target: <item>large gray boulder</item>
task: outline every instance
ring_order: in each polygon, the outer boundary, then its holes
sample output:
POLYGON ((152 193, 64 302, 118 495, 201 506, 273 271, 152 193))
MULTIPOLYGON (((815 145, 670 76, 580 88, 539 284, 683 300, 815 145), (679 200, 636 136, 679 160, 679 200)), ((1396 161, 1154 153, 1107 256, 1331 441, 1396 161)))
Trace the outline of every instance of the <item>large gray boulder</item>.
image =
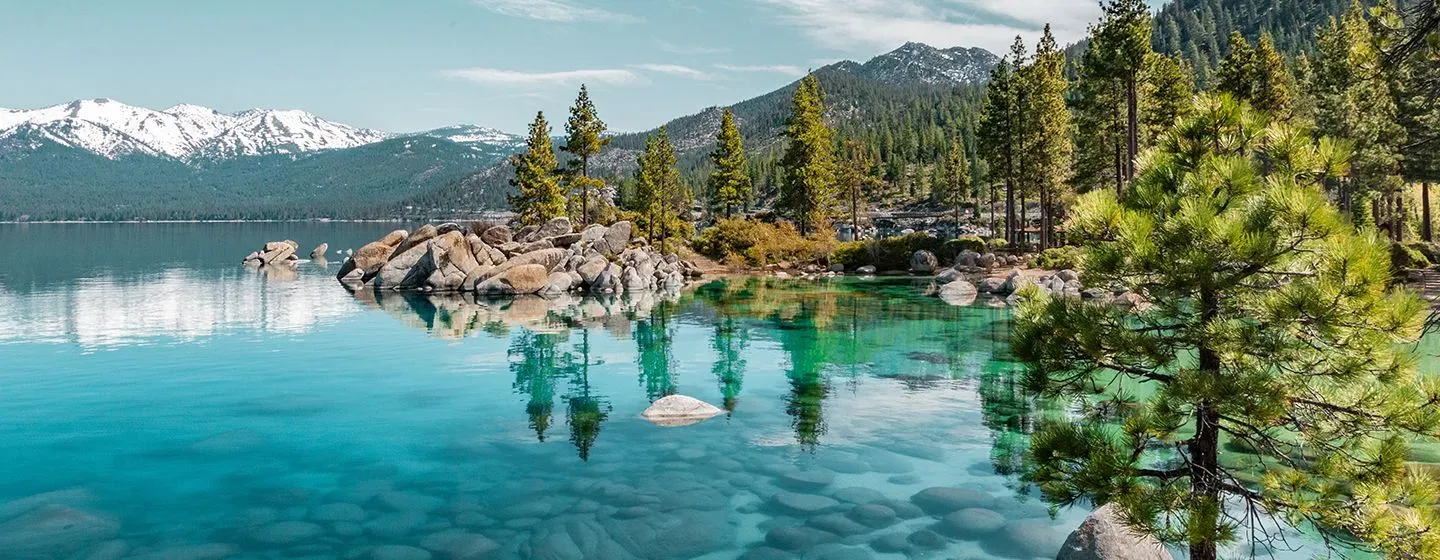
POLYGON ((503 273, 515 267, 530 265, 542 265, 546 270, 546 276, 551 271, 555 270, 563 265, 567 257, 567 251, 563 249, 549 248, 514 256, 479 277, 480 282, 503 273))
POLYGON ((498 247, 514 241, 513 234, 510 228, 506 226, 501 225, 491 227, 480 233, 479 236, 483 242, 492 247, 498 247))
POLYGON ((575 269, 581 276, 585 285, 592 285, 610 263, 605 259, 597 254, 585 259, 583 263, 575 269))
POLYGON ((536 264, 525 264, 512 267, 496 275, 491 276, 475 286, 475 293, 482 295, 520 295, 538 293, 548 285, 550 277, 550 271, 542 265, 536 264))
POLYGON ((617 254, 623 251, 629 245, 632 235, 633 225, 628 221, 620 221, 613 224, 607 228, 602 238, 594 244, 595 248, 603 253, 610 255, 617 254))
POLYGON ((392 255, 399 255, 404 253, 415 247, 420 246, 439 235, 438 227, 427 224, 417 229, 400 243, 396 247, 392 255))
MULTIPOLYGON (((367 281, 376 274, 386 263, 396 247, 408 237, 408 232, 404 230, 395 230, 376 241, 365 245, 351 255, 342 266, 336 277, 344 282, 349 278, 355 278, 353 272, 360 270, 359 281, 367 281)), ((347 285, 352 284, 347 281, 347 285)))
POLYGON ((910 262, 910 272, 918 274, 927 274, 932 273, 938 268, 938 259, 932 252, 925 250, 920 250, 913 253, 910 262))
POLYGON ((479 276, 491 266, 479 263, 472 251, 470 245, 460 230, 453 230, 429 242, 429 258, 433 264, 433 271, 427 279, 427 286, 436 291, 452 291, 472 289, 479 276))
POLYGON ((571 223, 568 217, 561 216, 550 220, 539 227, 536 238, 546 238, 570 234, 573 230, 571 223))
POLYGON ((418 288, 423 282, 427 280, 433 271, 433 260, 425 258, 429 252, 428 244, 418 245, 393 255, 379 271, 373 281, 376 288, 400 290, 418 288))
POLYGON ((676 427, 694 424, 705 420, 722 413, 722 409, 694 398, 681 395, 670 395, 657 400, 640 415, 644 418, 657 425, 667 427, 676 427))
POLYGON ((1117 505, 1109 504, 1093 512, 1064 542, 1056 560, 1172 560, 1172 554, 1153 536, 1137 532, 1124 524, 1117 505))
POLYGON ((540 230, 540 226, 536 225, 528 225, 530 226, 525 226, 516 231, 514 235, 514 241, 523 244, 532 242, 539 238, 538 234, 540 230))
POLYGON ((953 268, 945 268, 936 273, 934 281, 937 285, 944 285, 955 281, 961 278, 962 276, 961 272, 953 268))
POLYGON ((941 287, 938 294, 940 298, 948 304, 958 306, 966 306, 974 303, 978 296, 978 292, 977 287, 965 280, 956 280, 941 287))

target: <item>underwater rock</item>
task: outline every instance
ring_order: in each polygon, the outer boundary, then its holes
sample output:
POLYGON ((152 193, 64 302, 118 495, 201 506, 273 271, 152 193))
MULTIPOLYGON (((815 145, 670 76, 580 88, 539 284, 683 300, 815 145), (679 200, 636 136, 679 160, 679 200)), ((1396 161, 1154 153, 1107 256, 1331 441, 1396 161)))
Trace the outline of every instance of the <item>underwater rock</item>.
POLYGON ((410 546, 402 545, 380 545, 370 550, 369 557, 372 560, 431 560, 432 554, 426 550, 410 546))
POLYGON ((833 473, 822 471, 813 470, 809 471, 791 471, 783 473, 776 480, 777 485, 799 491, 814 491, 819 490, 833 483, 835 477, 833 473))
POLYGON ((722 413, 722 409, 691 397, 680 395, 670 395, 657 400, 640 415, 658 426, 669 427, 676 427, 689 425, 701 422, 722 413))
POLYGON ((482 535, 461 530, 449 530, 430 535, 422 539, 419 543, 421 547, 450 560, 472 560, 482 558, 499 547, 494 541, 482 535))
POLYGON ((1116 504, 1105 505, 1088 516, 1076 530, 1072 532, 1062 546, 1055 560, 1172 560, 1172 556, 1160 542, 1152 536, 1137 532, 1125 525, 1116 504))
POLYGON ((838 540, 837 536, 829 532, 805 526, 783 526, 771 530, 766 534, 765 541, 769 545, 782 550, 803 550, 821 544, 838 540))
POLYGON ((54 503, 47 503, 26 511, 0 524, 0 549, 7 558, 41 558, 64 557, 98 542, 107 540, 119 533, 119 522, 105 515, 54 503))
POLYGON ((968 508, 987 508, 993 506, 994 500, 992 496, 984 492, 966 488, 940 487, 931 487, 921 491, 911 497, 911 501, 927 513, 934 515, 942 515, 968 508))
POLYGON ((941 287, 938 294, 941 300, 950 305, 959 306, 966 306, 974 303, 978 296, 978 291, 976 286, 965 280, 956 280, 941 287))
POLYGON ((857 486, 840 489, 834 492, 833 497, 842 502, 857 504, 864 504, 885 499, 884 494, 872 488, 866 487, 857 486))
POLYGON ((844 537, 865 534, 872 531, 871 527, 860 523, 840 513, 831 513, 812 517, 807 521, 807 525, 844 537))
POLYGON ((1055 528, 1052 521, 1048 519, 1025 519, 1010 522, 998 533, 999 538, 988 539, 983 543, 987 550, 1002 555, 1022 558, 1045 557, 1055 557, 1062 547, 1064 538, 1055 528))
POLYGON ((992 533, 998 530, 1006 524, 1005 516, 990 510, 981 508, 967 508, 946 515, 937 526, 940 531, 950 536, 958 538, 971 538, 992 533))
POLYGON ((290 545, 322 535, 325 531, 322 527, 314 523, 299 521, 282 521, 262 526, 250 532, 248 536, 250 540, 260 544, 278 546, 290 545))
MULTIPOLYGON (((128 556, 125 560, 219 560, 233 557, 241 553, 241 549, 236 545, 224 543, 212 543, 208 544, 175 546, 150 551, 143 554, 128 556)), ((97 557, 93 551, 85 560, 97 560, 97 557)))
POLYGON ((828 497, 811 494, 806 494, 794 492, 778 492, 773 497, 771 502, 781 510, 792 513, 803 514, 810 514, 830 509, 840 505, 838 501, 828 497))
POLYGON ((929 529, 922 529, 912 533, 907 537, 907 541, 911 544, 919 548, 937 550, 945 547, 948 543, 947 539, 943 536, 929 529))
POLYGON ((892 525, 898 521, 898 517, 892 509, 884 505, 872 503, 856 506, 846 514, 855 521, 872 528, 882 528, 892 525))
POLYGON ((881 536, 871 541, 870 545, 872 549, 882 553, 902 553, 912 548, 905 533, 890 533, 881 536))
POLYGON ((322 522, 360 522, 365 520, 368 516, 363 508, 355 504, 347 503, 332 503, 316 507, 310 513, 310 519, 322 522))

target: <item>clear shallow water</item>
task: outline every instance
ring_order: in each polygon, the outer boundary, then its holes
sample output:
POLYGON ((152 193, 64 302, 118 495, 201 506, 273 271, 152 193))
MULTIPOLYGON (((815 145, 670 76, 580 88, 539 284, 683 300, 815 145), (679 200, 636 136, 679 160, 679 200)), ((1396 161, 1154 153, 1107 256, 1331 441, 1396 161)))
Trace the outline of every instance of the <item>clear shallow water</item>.
POLYGON ((496 303, 457 297, 351 297, 330 276, 339 264, 302 263, 294 275, 247 272, 237 261, 266 240, 295 238, 305 251, 323 241, 338 249, 358 247, 394 224, 280 224, 38 225, 0 227, 0 330, 0 558, 735 558, 1049 558, 1087 512, 1070 508, 1053 517, 1010 476, 1034 415, 1016 387, 1017 365, 1007 359, 1008 311, 981 307, 955 308, 927 298, 911 280, 798 283, 752 280, 712 283, 664 297, 496 303), (638 417, 650 400, 676 392, 726 406, 728 414, 694 426, 661 429, 638 417), (946 511, 979 508, 943 521, 946 511))

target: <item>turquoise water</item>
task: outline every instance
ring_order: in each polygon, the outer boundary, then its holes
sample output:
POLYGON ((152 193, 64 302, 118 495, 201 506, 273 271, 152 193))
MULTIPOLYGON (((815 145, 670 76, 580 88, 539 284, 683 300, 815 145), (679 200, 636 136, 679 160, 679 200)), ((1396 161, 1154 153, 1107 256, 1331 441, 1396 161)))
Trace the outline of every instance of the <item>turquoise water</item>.
POLYGON ((0 231, 0 434, 0 557, 9 558, 1017 558, 1050 558, 1087 512, 1073 507, 1054 516, 1012 476, 1035 414, 1016 386, 1018 367, 1007 358, 1008 310, 979 307, 955 308, 924 296, 912 280, 711 281, 678 294, 604 300, 487 302, 458 297, 351 297, 331 278, 339 263, 302 263, 293 275, 247 271, 238 260, 268 240, 295 238, 305 252, 323 240, 334 249, 357 248, 395 224, 0 225, 0 231), (639 418, 649 401, 677 392, 725 407, 727 413, 695 426, 662 429, 639 418))

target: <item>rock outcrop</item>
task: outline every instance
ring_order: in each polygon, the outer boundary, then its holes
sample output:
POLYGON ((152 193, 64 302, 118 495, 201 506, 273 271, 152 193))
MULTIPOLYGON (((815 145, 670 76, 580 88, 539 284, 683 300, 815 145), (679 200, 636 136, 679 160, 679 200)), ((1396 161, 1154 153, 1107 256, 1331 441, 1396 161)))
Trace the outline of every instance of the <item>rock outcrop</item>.
POLYGON ((311 260, 324 260, 328 252, 328 243, 322 243, 311 251, 310 256, 311 260))
POLYGON ((1136 532, 1124 524, 1115 504, 1108 504, 1095 511, 1067 538, 1055 560, 1172 560, 1172 556, 1164 546, 1152 536, 1136 532))
POLYGON ((508 226, 490 226, 481 231, 468 231, 457 224, 425 225, 411 233, 398 230, 357 250, 343 265, 336 278, 350 290, 366 289, 447 293, 460 292, 495 295, 587 293, 602 294, 679 289, 688 279, 701 276, 699 267, 672 254, 664 254, 631 236, 632 224, 622 221, 610 226, 592 225, 577 234, 567 218, 555 218, 542 225, 525 227, 513 232, 508 226))
POLYGON ((256 267, 273 266, 292 266, 297 263, 299 259, 295 254, 299 247, 297 242, 289 240, 283 241, 274 241, 266 243, 261 250, 253 252, 245 257, 244 262, 248 266, 256 267))
POLYGON ((685 426, 701 422, 722 413, 722 409, 694 398, 681 395, 670 395, 657 400, 642 413, 642 417, 657 425, 667 427, 685 426))

